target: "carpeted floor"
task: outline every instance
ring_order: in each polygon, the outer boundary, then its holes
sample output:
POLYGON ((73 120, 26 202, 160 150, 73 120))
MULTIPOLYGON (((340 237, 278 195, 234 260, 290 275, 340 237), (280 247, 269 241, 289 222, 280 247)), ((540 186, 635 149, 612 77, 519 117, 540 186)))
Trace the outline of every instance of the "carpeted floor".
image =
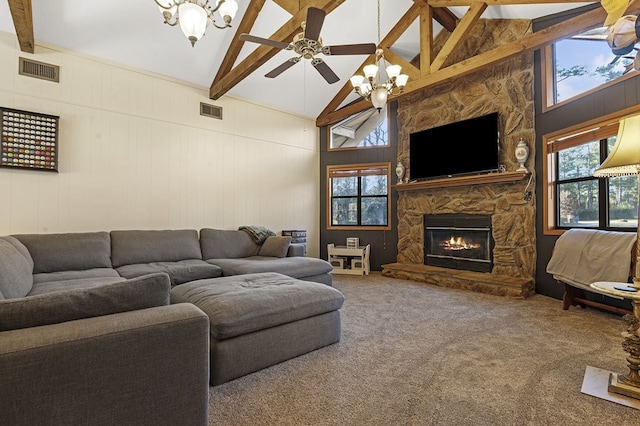
POLYGON ((378 271, 367 277, 335 275, 334 286, 344 293, 346 300, 342 310, 342 340, 338 343, 210 389, 210 425, 489 425, 640 425, 640 411, 582 393, 581 387, 587 365, 615 372, 628 372, 620 340, 626 325, 619 316, 591 309, 562 310, 561 301, 540 295, 524 300, 517 300, 384 277, 378 271))

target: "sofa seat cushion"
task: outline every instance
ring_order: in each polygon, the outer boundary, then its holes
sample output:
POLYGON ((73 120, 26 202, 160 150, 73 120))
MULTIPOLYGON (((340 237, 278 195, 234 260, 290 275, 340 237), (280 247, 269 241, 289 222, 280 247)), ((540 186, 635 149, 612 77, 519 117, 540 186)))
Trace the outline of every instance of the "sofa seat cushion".
POLYGON ((142 309, 169 304, 170 286, 169 279, 166 274, 159 273, 130 280, 126 280, 89 289, 74 289, 39 295, 0 301, 0 331, 4 331, 59 323, 86 318, 142 309))
POLYGON ((0 299, 8 299, 25 296, 31 291, 33 283, 33 262, 25 248, 19 241, 12 237, 8 236, 6 237, 0 237, 0 299))
POLYGON ((286 257, 282 258, 261 256, 251 256, 251 257, 235 259, 207 259, 207 262, 221 267, 223 272, 223 276, 232 276, 236 275, 269 272, 277 272, 295 278, 300 278, 328 273, 333 269, 330 263, 322 259, 307 257, 286 257))
POLYGON ((192 259, 190 260, 183 260, 175 262, 157 262, 127 265, 121 266, 116 269, 117 273, 126 278, 132 278, 156 272, 164 272, 168 274, 172 285, 178 285, 186 282, 203 279, 220 277, 222 274, 222 268, 198 259, 192 259))
POLYGON ((278 273, 271 273, 250 274, 196 281, 175 287, 171 290, 171 303, 192 303, 208 314, 210 321, 210 332, 213 339, 221 340, 250 333, 322 314, 340 309, 344 302, 344 295, 335 288, 322 284, 298 280, 278 273))
POLYGON ((51 281, 45 281, 37 283, 34 283, 32 289, 27 296, 31 296, 69 290, 77 290, 88 289, 121 282, 126 280, 125 278, 118 276, 116 277, 89 277, 51 281))

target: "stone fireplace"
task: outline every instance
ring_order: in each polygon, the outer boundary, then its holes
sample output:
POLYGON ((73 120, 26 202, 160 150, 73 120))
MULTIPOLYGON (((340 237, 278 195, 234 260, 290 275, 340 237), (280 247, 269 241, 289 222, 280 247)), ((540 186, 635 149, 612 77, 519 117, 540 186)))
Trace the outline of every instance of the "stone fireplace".
MULTIPOLYGON (((533 171, 536 154, 534 123, 535 115, 533 93, 533 52, 525 52, 520 56, 496 63, 455 81, 444 81, 439 85, 404 96, 397 101, 398 161, 403 163, 411 181, 411 166, 409 162, 409 135, 414 132, 497 111, 499 115, 499 131, 500 161, 506 171, 483 176, 458 177, 394 185, 393 189, 397 192, 397 263, 382 265, 384 275, 425 282, 441 286, 466 289, 492 294, 523 298, 533 294, 536 258, 535 209, 535 176, 516 172, 519 166, 514 154, 518 142, 521 138, 529 145, 530 155, 526 165, 529 171, 533 171), (484 215, 489 216, 493 246, 490 265, 484 271, 458 269, 450 265, 440 266, 425 263, 425 215, 484 215)), ((469 42, 462 45, 447 61, 445 67, 495 47, 511 39, 517 39, 531 30, 530 20, 480 20, 473 27, 467 38, 469 42)), ((448 34, 444 30, 434 41, 434 56, 443 44, 448 34)), ((456 144, 455 140, 434 140, 433 155, 437 155, 437 143, 456 144)))
POLYGON ((436 215, 428 214, 423 217, 424 228, 424 249, 425 253, 424 264, 429 265, 455 269, 482 272, 491 272, 493 265, 493 249, 494 243, 491 230, 491 215, 445 214, 436 215))

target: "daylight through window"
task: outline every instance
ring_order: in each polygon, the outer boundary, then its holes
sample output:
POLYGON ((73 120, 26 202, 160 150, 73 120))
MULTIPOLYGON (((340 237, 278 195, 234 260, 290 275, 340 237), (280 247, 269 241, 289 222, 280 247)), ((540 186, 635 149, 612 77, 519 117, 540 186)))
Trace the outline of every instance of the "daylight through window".
POLYGON ((340 166, 327 166, 329 199, 327 204, 330 211, 328 217, 330 221, 328 228, 341 228, 350 227, 378 229, 390 229, 390 202, 389 198, 390 170, 390 163, 350 165, 340 166))

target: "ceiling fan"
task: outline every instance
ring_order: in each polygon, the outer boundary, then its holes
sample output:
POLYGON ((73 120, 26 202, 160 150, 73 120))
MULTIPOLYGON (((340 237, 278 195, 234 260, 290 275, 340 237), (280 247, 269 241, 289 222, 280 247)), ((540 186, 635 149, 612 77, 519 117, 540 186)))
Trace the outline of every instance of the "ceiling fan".
POLYGON ((334 72, 322 59, 315 56, 321 53, 325 55, 343 55, 374 54, 377 46, 373 43, 323 46, 322 40, 319 36, 326 14, 324 10, 313 7, 308 7, 306 21, 302 23, 303 32, 296 34, 292 43, 285 43, 244 33, 239 36, 240 40, 258 43, 286 50, 292 50, 299 56, 289 59, 265 75, 265 77, 274 78, 297 63, 303 58, 310 59, 313 66, 330 85, 340 80, 334 72))

